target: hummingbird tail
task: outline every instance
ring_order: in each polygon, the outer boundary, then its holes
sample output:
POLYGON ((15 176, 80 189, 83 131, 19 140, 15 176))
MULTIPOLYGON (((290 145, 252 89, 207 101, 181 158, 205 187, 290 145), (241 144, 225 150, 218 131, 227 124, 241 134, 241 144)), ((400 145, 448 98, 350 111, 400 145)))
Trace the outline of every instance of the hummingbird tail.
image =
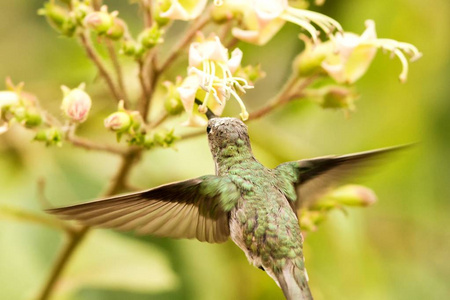
MULTIPOLYGON (((297 265, 294 261, 288 260, 285 265, 280 272, 275 275, 284 294, 287 300, 313 300, 307 281, 306 269, 300 267, 298 266, 303 266, 303 261, 297 265)), ((300 260, 302 258, 297 258, 300 260)))

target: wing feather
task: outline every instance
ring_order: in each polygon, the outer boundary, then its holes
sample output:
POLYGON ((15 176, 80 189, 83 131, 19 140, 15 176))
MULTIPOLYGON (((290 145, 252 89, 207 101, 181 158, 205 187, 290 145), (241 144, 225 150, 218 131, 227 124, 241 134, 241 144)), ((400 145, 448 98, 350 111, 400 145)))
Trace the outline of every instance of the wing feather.
POLYGON ((230 233, 228 225, 228 212, 222 208, 220 200, 223 195, 219 193, 211 193, 211 190, 230 190, 228 189, 219 189, 220 185, 227 184, 233 189, 238 190, 228 179, 215 176, 206 176, 198 178, 166 185, 145 191, 90 202, 72 206, 47 210, 47 211, 64 219, 77 220, 86 225, 103 227, 126 231, 132 230, 139 234, 149 234, 157 236, 177 238, 196 238, 201 241, 205 241, 213 243, 223 242, 227 240, 230 233), (209 193, 202 193, 204 186, 211 183, 218 184, 217 189, 209 187, 209 193))
POLYGON ((410 145, 403 145, 405 146, 392 147, 341 156, 331 156, 302 160, 283 164, 276 168, 283 172, 289 172, 297 174, 294 184, 296 189, 297 199, 293 208, 298 209, 312 204, 332 188, 343 183, 350 178, 354 178, 367 168, 376 163, 390 153, 412 146, 410 145))

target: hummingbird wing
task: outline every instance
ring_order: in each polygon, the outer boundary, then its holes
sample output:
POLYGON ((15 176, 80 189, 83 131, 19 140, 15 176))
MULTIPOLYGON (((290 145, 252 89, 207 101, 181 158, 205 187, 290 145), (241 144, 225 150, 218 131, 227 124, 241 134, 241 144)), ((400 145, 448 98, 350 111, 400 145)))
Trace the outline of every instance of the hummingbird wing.
POLYGON ((362 170, 376 163, 379 159, 383 158, 386 154, 408 147, 410 145, 386 148, 341 156, 330 156, 308 159, 285 163, 280 165, 276 169, 293 181, 296 191, 297 199, 292 207, 296 210, 302 207, 308 206, 332 188, 348 179, 357 175, 362 170))
POLYGON ((240 197, 240 193, 232 182, 226 177, 220 177, 211 175, 160 186, 152 189, 130 194, 122 195, 71 206, 46 210, 50 213, 64 219, 75 220, 89 226, 97 226, 107 228, 112 228, 125 231, 134 231, 139 234, 176 238, 196 238, 201 241, 213 243, 225 242, 230 234, 228 222, 228 212, 231 208, 230 205, 240 197))

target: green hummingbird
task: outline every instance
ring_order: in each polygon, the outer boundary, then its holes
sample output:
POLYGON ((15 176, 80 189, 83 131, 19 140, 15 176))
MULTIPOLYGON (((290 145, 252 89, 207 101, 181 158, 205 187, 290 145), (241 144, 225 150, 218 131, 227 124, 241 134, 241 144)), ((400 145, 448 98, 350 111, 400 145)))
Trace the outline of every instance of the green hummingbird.
POLYGON ((207 132, 210 149, 215 163, 216 175, 208 175, 160 186, 149 190, 99 200, 72 206, 52 209, 47 211, 64 219, 77 220, 84 224, 164 237, 179 238, 195 238, 203 242, 220 243, 227 241, 229 237, 246 255, 250 263, 266 272, 281 288, 286 299, 312 299, 305 267, 302 249, 303 239, 301 234, 297 211, 311 203, 330 188, 340 182, 360 167, 380 156, 397 148, 390 148, 342 156, 333 156, 295 161, 284 163, 273 169, 264 167, 253 155, 246 124, 235 118, 213 118, 208 121, 207 132))

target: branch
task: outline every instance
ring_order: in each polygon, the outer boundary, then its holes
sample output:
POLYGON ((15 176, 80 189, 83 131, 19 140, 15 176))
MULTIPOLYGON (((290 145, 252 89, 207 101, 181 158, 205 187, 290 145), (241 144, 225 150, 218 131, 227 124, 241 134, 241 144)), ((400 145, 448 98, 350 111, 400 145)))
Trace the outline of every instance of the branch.
POLYGON ((97 67, 101 77, 103 77, 107 84, 111 92, 116 100, 119 101, 121 100, 121 96, 114 84, 114 83, 110 75, 96 51, 90 42, 90 41, 85 32, 84 32, 79 35, 80 40, 82 44, 85 49, 88 56, 94 63, 97 67))
POLYGON ((153 22, 151 8, 151 0, 140 0, 139 3, 141 8, 143 12, 144 22, 144 24, 146 28, 151 27, 153 22))
POLYGON ((105 39, 106 46, 111 60, 113 64, 115 71, 117 79, 117 80, 120 90, 121 97, 120 98, 124 100, 126 108, 127 107, 129 107, 129 101, 128 97, 124 83, 123 75, 121 66, 115 51, 113 43, 108 39, 105 39))
MULTIPOLYGON (((68 234, 68 239, 57 259, 43 288, 37 298, 39 300, 44 300, 49 299, 54 290, 59 279, 71 258, 91 228, 88 226, 83 226, 77 231, 71 234, 68 234)), ((115 178, 105 194, 105 196, 110 196, 117 193, 124 187, 126 187, 126 179, 130 172, 134 162, 140 157, 141 150, 131 150, 122 156, 122 162, 115 178)))
POLYGON ((153 93, 153 89, 149 86, 148 87, 146 75, 145 77, 148 61, 148 60, 152 59, 153 54, 153 50, 145 56, 143 60, 141 57, 138 61, 139 69, 138 75, 140 84, 141 85, 142 95, 138 105, 138 110, 145 121, 147 120, 148 110, 151 94, 153 93))
POLYGON ((94 150, 108 152, 114 154, 116 154, 123 155, 127 153, 127 151, 128 150, 117 147, 110 145, 99 144, 84 138, 76 136, 77 135, 71 134, 66 135, 66 140, 73 144, 75 146, 83 148, 89 150, 94 150))

